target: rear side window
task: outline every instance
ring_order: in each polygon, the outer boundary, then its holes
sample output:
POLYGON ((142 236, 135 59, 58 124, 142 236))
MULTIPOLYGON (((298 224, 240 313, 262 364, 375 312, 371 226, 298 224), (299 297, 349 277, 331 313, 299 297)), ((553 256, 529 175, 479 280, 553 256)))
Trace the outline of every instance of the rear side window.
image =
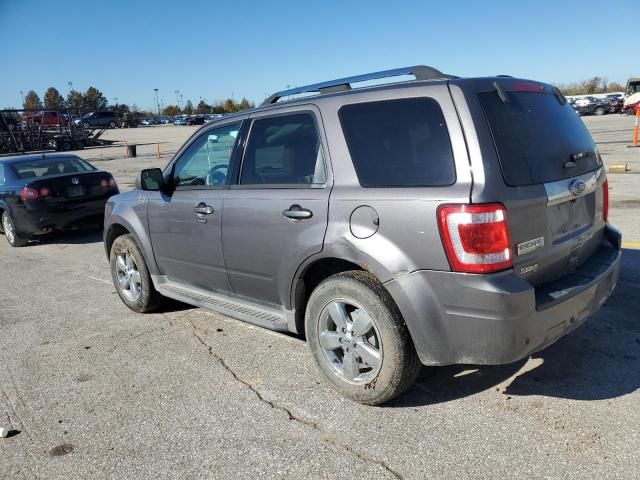
POLYGON ((307 186, 324 184, 326 179, 324 164, 317 127, 313 115, 309 113, 298 113, 289 115, 258 119, 253 122, 243 162, 240 180, 240 185, 290 185, 307 186))
POLYGON ((562 105, 553 94, 530 92, 507 92, 509 102, 503 103, 496 92, 482 92, 478 96, 490 128, 498 155, 505 182, 511 186, 523 186, 560 180, 584 174, 597 169, 601 163, 595 152, 595 145, 585 125, 568 102, 562 105))
POLYGON ((339 117, 352 160, 361 185, 367 187, 447 186, 455 182, 455 168, 450 138, 441 108, 435 100, 428 98, 413 98, 407 99, 352 104, 341 107, 339 117))

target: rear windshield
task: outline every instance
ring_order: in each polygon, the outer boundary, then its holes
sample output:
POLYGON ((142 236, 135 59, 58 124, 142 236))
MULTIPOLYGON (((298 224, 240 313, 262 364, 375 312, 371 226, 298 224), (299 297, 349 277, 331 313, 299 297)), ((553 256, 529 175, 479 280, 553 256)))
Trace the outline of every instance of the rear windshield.
POLYGON ((349 151, 361 185, 367 187, 445 186, 455 183, 455 170, 452 149, 447 128, 441 108, 435 100, 427 98, 413 98, 407 99, 361 103, 342 106, 339 112, 340 120, 349 151))
POLYGON ((11 167, 15 174, 20 179, 37 179, 50 177, 63 174, 81 173, 96 170, 91 165, 79 158, 45 158, 33 161, 25 161, 12 163, 11 167))
POLYGON ((509 102, 503 103, 496 92, 483 92, 478 95, 492 133, 505 181, 510 186, 521 186, 551 182, 580 175, 594 170, 601 165, 595 153, 595 145, 585 125, 568 102, 562 105, 554 94, 529 92, 507 92, 509 102))

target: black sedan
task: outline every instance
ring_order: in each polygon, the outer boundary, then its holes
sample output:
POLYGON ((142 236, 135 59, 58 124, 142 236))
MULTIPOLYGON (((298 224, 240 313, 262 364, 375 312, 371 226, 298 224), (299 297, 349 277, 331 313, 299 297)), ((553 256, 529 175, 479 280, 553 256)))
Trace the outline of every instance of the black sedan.
POLYGON ((187 117, 185 120, 184 124, 187 125, 204 125, 206 118, 205 116, 201 115, 196 115, 198 116, 187 117))
POLYGON ((105 205, 108 198, 119 193, 117 185, 111 174, 97 169, 75 155, 59 153, 17 156, 0 158, 0 232, 4 233, 10 245, 15 247, 24 246, 32 237, 58 230, 74 229, 79 227, 93 225, 102 226, 105 205))

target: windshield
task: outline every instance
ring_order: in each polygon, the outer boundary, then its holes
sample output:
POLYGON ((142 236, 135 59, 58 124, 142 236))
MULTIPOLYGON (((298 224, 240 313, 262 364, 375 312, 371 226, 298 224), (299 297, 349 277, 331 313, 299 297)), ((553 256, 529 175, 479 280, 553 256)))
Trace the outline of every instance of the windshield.
POLYGON ((93 112, 89 113, 88 113, 82 116, 83 120, 84 119, 91 117, 93 114, 93 112))
POLYGON ((23 179, 38 179, 51 177, 64 174, 70 174, 87 172, 97 170, 81 158, 67 157, 61 158, 49 158, 39 159, 32 161, 24 161, 11 164, 12 169, 18 178, 23 179))
POLYGON ((522 186, 550 182, 578 176, 596 169, 601 166, 600 159, 596 154, 595 145, 585 125, 567 101, 563 106, 555 95, 548 93, 520 92, 508 92, 508 102, 504 104, 496 91, 479 93, 478 95, 492 134, 505 181, 510 186, 522 186))
POLYGON ((628 95, 634 94, 640 92, 640 80, 635 80, 637 81, 629 81, 627 86, 626 93, 628 95))

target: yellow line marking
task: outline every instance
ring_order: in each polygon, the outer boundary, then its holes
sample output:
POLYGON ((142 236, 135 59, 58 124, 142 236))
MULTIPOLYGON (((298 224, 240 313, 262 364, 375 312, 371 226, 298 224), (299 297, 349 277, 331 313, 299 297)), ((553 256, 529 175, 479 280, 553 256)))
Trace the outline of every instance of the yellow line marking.
POLYGON ((640 249, 640 242, 624 242, 623 240, 622 245, 623 247, 628 248, 636 248, 640 249))

